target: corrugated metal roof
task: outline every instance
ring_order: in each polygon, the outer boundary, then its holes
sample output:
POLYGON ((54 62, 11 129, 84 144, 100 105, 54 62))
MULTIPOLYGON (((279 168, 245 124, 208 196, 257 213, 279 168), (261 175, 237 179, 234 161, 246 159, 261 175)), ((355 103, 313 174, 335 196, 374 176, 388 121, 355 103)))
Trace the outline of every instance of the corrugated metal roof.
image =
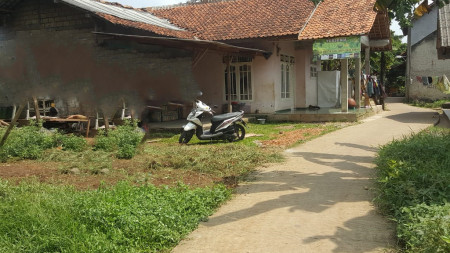
POLYGON ((134 9, 129 9, 108 4, 107 4, 92 0, 60 0, 66 3, 83 9, 91 12, 100 13, 111 15, 120 18, 132 21, 134 21, 157 26, 168 29, 179 31, 184 31, 184 29, 171 24, 168 20, 157 17, 149 13, 142 11, 134 9))
POLYGON ((450 5, 448 4, 440 9, 439 10, 439 18, 440 40, 441 47, 449 47, 450 45, 450 5))

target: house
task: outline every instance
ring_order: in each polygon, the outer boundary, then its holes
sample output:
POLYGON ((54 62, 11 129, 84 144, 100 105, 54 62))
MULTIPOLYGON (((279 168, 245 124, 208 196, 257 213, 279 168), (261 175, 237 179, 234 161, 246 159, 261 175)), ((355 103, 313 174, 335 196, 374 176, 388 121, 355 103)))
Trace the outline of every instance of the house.
MULTIPOLYGON (((113 116, 119 104, 125 102, 129 110, 139 112, 151 105, 165 109, 161 105, 174 102, 189 104, 199 91, 203 92, 202 100, 211 104, 226 104, 232 101, 239 104, 248 112, 272 113, 282 110, 318 105, 318 93, 321 65, 313 55, 313 46, 319 39, 341 42, 351 38, 361 44, 366 54, 371 50, 389 50, 389 22, 386 12, 374 10, 375 0, 352 1, 348 0, 329 0, 317 5, 308 0, 245 0, 223 1, 163 8, 138 9, 92 0, 5 0, 0 3, 0 86, 6 97, 0 102, 16 104, 30 97, 55 98, 57 106, 66 114, 83 112, 92 116, 97 110, 113 116)), ((345 54, 331 54, 331 58, 345 58, 345 54)), ((350 56, 359 60, 359 52, 350 56)))
POLYGON ((448 57, 448 27, 445 25, 450 21, 448 13, 450 10, 449 4, 440 9, 435 4, 427 7, 429 11, 420 16, 415 18, 412 22, 412 26, 408 32, 407 74, 408 77, 406 86, 409 99, 419 99, 434 100, 450 98, 448 87, 444 82, 443 76, 450 77, 450 61, 444 59, 448 57))
MULTIPOLYGON (((152 13, 194 33, 198 38, 223 42, 244 47, 261 49, 273 53, 268 59, 261 57, 233 57, 231 65, 231 101, 245 104, 244 108, 249 112, 273 113, 282 110, 307 107, 311 105, 317 106, 318 73, 321 69, 320 62, 315 60, 313 53, 314 41, 320 39, 356 36, 358 40, 363 37, 368 41, 378 41, 390 38, 389 23, 386 13, 374 11, 375 1, 328 0, 316 5, 308 0, 290 0, 284 1, 262 0, 235 0, 163 8, 147 9, 152 13)), ((226 85, 227 73, 225 61, 222 54, 205 50, 204 56, 193 70, 195 78, 205 95, 207 101, 215 104, 218 100, 225 104, 229 96, 226 85)), ((372 46, 372 50, 390 50, 389 46, 372 46)))

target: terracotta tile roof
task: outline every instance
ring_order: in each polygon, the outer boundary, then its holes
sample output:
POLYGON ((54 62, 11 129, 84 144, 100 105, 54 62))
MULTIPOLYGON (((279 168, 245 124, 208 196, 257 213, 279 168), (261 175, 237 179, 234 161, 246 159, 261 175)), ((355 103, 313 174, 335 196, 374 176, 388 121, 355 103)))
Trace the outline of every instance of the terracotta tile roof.
POLYGON ((167 19, 172 23, 193 32, 199 38, 209 40, 226 40, 278 36, 293 35, 297 36, 314 8, 313 3, 309 0, 236 0, 220 2, 197 4, 156 9, 146 9, 150 12, 159 17, 167 19))
POLYGON ((100 13, 96 13, 96 15, 114 24, 130 27, 139 29, 152 32, 157 34, 160 35, 179 38, 190 39, 194 38, 194 34, 188 31, 178 31, 157 26, 128 20, 119 18, 111 15, 100 13))
POLYGON ((377 13, 374 9, 374 7, 376 0, 325 0, 319 5, 305 28, 299 36, 299 40, 315 39, 355 35, 369 34, 370 31, 374 23, 377 13))

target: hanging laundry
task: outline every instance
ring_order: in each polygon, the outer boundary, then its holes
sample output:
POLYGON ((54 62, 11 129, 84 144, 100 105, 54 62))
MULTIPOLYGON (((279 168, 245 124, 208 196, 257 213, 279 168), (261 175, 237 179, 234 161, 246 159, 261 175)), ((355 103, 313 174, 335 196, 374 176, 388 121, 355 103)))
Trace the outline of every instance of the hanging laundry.
POLYGON ((370 78, 367 85, 367 93, 369 97, 372 97, 374 95, 373 82, 370 78))
POLYGON ((417 81, 421 83, 422 83, 422 77, 420 76, 416 76, 417 81))
POLYGON ((427 85, 425 86, 429 85, 428 78, 429 77, 424 76, 423 75, 422 80, 423 85, 427 85))
POLYGON ((435 87, 437 86, 440 78, 439 76, 436 76, 432 77, 432 80, 431 85, 435 87))
POLYGON ((449 91, 450 87, 450 82, 446 76, 445 73, 442 77, 443 80, 442 80, 446 91, 449 91))
MULTIPOLYGON (((438 78, 438 80, 435 87, 441 91, 441 92, 445 92, 446 90, 444 85, 443 78, 438 78)), ((436 79, 435 77, 434 81, 436 79)))
POLYGON ((428 83, 431 85, 433 82, 433 78, 432 77, 428 77, 428 83))

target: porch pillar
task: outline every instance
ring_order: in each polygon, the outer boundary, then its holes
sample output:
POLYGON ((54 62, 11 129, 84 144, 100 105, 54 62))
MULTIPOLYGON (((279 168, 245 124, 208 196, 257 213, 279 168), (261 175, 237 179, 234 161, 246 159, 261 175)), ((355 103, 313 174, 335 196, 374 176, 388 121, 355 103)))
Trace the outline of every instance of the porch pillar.
MULTIPOLYGON (((317 73, 316 84, 316 98, 317 96, 316 102, 316 106, 319 106, 319 77, 319 73, 317 73)), ((317 72, 323 71, 322 70, 322 62, 320 58, 320 56, 318 56, 317 63, 317 72)))
POLYGON ((340 75, 341 91, 341 108, 342 112, 348 112, 348 59, 342 59, 341 62, 341 71, 340 75))
POLYGON ((357 58, 356 60, 355 67, 356 68, 355 73, 355 83, 356 81, 355 88, 355 95, 356 109, 359 109, 361 106, 361 58, 357 58))
POLYGON ((366 47, 365 50, 365 73, 366 75, 370 75, 370 47, 366 47))
POLYGON ((227 83, 228 101, 228 112, 230 113, 232 112, 231 95, 231 70, 230 66, 231 62, 231 57, 229 56, 226 57, 227 67, 227 83))

